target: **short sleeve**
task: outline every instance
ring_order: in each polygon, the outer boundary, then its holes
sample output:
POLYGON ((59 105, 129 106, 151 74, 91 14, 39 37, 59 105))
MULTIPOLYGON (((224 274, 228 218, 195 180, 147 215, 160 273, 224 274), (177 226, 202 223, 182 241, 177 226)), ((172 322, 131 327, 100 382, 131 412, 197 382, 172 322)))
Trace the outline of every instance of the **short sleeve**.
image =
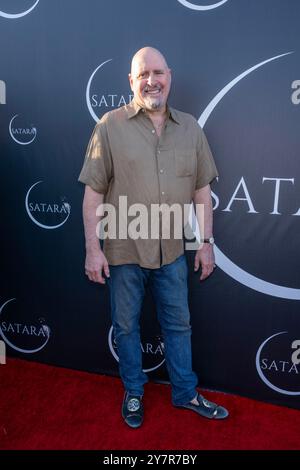
POLYGON ((200 189, 211 183, 214 179, 214 178, 218 176, 218 172, 210 148, 203 130, 199 126, 199 131, 197 147, 197 169, 196 186, 196 190, 200 189))
POLYGON ((113 165, 107 132, 107 127, 106 120, 102 119, 95 127, 89 142, 86 153, 83 166, 80 174, 78 180, 83 183, 89 186, 95 191, 103 194, 107 193, 110 181, 113 176, 113 165))

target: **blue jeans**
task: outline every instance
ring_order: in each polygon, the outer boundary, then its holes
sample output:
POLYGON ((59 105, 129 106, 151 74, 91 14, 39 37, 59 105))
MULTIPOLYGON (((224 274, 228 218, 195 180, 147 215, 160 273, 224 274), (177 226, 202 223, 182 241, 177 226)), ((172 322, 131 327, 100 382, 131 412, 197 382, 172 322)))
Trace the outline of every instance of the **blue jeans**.
POLYGON ((197 376, 192 370, 190 314, 188 304, 187 273, 187 264, 186 259, 183 254, 172 263, 156 269, 141 268, 138 264, 129 264, 114 266, 110 266, 110 277, 108 283, 110 290, 112 320, 119 358, 119 370, 126 391, 134 395, 143 395, 143 386, 148 380, 142 369, 142 353, 140 341, 140 314, 146 286, 149 285, 155 301, 157 313, 163 336, 166 363, 172 388, 172 401, 174 405, 184 405, 196 396, 197 376))

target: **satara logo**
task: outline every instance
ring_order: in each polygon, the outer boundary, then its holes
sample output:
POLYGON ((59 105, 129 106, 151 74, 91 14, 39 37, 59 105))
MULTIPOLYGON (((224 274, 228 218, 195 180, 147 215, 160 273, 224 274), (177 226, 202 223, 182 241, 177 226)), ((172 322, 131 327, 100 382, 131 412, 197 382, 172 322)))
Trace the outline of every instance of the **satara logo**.
POLYGON ((20 115, 16 114, 11 120, 9 124, 9 132, 11 137, 17 144, 22 145, 27 145, 31 144, 36 138, 37 134, 36 126, 35 128, 32 124, 30 127, 25 127, 21 121, 17 127, 14 120, 20 115))
POLYGON ((299 388, 299 380, 298 376, 300 372, 297 367, 300 362, 300 348, 299 350, 300 340, 293 340, 286 330, 267 337, 259 347, 256 356, 256 369, 262 381, 271 389, 281 394, 295 396, 300 395, 300 391, 291 390, 291 388, 299 388), (297 350, 293 352, 296 347, 297 350))
POLYGON ((12 320, 12 314, 5 314, 7 307, 11 302, 17 300, 13 298, 6 301, 0 308, 0 335, 5 343, 16 351, 27 354, 32 354, 38 352, 44 348, 48 342, 50 337, 50 328, 44 323, 44 319, 42 319, 38 322, 26 323, 22 320, 12 320), (32 347, 25 347, 25 345, 29 345, 32 347))
MULTIPOLYGON (((141 345, 141 349, 143 354, 143 363, 147 366, 142 370, 146 373, 151 372, 159 368, 165 362, 164 353, 164 344, 159 336, 154 339, 147 341, 142 341, 141 345)), ((108 342, 110 350, 113 356, 118 363, 119 360, 116 343, 114 338, 113 325, 109 331, 108 338, 108 342)))
MULTIPOLYGON (((41 228, 46 229, 56 229, 60 227, 65 224, 69 217, 71 211, 71 207, 69 203, 65 201, 65 197, 61 197, 61 202, 49 202, 49 200, 43 200, 39 199, 43 196, 32 198, 31 193, 33 189, 37 187, 43 181, 38 181, 31 186, 27 192, 25 200, 25 207, 28 215, 33 222, 41 228), (48 223, 52 220, 52 224, 48 223)), ((49 195, 43 197, 49 198, 49 195)))
POLYGON ((31 7, 20 13, 8 13, 1 10, 0 11, 0 17, 3 17, 9 19, 17 19, 27 15, 36 7, 39 2, 39 0, 36 0, 36 1, 31 7))
POLYGON ((228 0, 223 0, 216 2, 214 2, 208 5, 202 5, 204 4, 199 5, 189 1, 185 0, 178 0, 179 4, 180 3, 184 6, 190 9, 198 11, 205 11, 214 9, 219 7, 228 2, 228 0))
POLYGON ((0 80, 0 104, 6 104, 6 85, 4 81, 2 80, 0 80))
MULTIPOLYGON (((289 299, 300 300, 300 289, 296 288, 287 287, 266 281, 258 277, 251 274, 237 265, 215 245, 214 247, 217 265, 225 272, 234 279, 244 285, 259 292, 272 296, 289 299)), ((223 98, 242 80, 247 77, 255 71, 264 66, 289 55, 293 53, 292 51, 275 56, 261 62, 255 65, 243 72, 231 81, 223 88, 217 94, 210 102, 202 113, 198 121, 199 125, 203 128, 211 115, 223 98)), ((264 177, 262 182, 267 181, 275 182, 275 190, 273 214, 279 214, 278 210, 278 201, 280 185, 281 181, 287 181, 293 183, 293 179, 272 178, 264 177)), ((237 189, 234 194, 231 202, 238 199, 235 195, 242 184, 246 194, 245 180, 242 179, 237 189)), ((199 238, 199 229, 197 228, 194 232, 198 240, 199 238)), ((218 199, 216 195, 212 193, 214 200, 218 199)), ((249 195, 243 200, 249 201, 249 195)), ((300 215, 298 212, 292 215, 300 215)), ((193 213, 191 220, 195 218, 193 213)), ((230 203, 228 210, 230 213, 230 203)), ((193 224, 193 221, 189 223, 193 224)))
MULTIPOLYGON (((86 89, 86 103, 91 116, 97 122, 104 113, 124 105, 128 104, 132 99, 134 95, 119 92, 113 93, 111 91, 105 92, 99 92, 100 85, 94 87, 92 82, 94 82, 96 75, 99 71, 103 72, 103 69, 106 64, 110 64, 111 66, 112 59, 108 59, 100 64, 92 73, 88 81, 86 89), (91 95, 91 89, 95 88, 91 95)), ((119 74, 114 74, 111 70, 108 76, 106 82, 113 86, 113 80, 116 76, 118 78, 119 74)), ((115 84, 115 87, 121 87, 121 84, 115 84)))

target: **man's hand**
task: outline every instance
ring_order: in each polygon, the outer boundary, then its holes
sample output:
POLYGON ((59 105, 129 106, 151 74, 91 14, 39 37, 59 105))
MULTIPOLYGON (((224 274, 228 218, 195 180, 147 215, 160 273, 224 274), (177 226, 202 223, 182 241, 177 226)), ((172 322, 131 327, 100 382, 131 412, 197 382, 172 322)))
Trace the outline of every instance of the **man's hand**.
POLYGON ((197 272, 201 263, 202 271, 200 278, 200 281, 205 280, 213 271, 215 267, 215 259, 214 254, 213 247, 211 244, 203 243, 201 248, 197 250, 195 257, 194 266, 194 271, 197 272))
POLYGON ((88 277, 91 281, 100 283, 101 284, 105 284, 105 280, 103 276, 103 270, 107 278, 110 276, 109 270, 109 266, 107 260, 105 256, 101 250, 96 251, 87 251, 86 255, 85 266, 85 272, 88 277))

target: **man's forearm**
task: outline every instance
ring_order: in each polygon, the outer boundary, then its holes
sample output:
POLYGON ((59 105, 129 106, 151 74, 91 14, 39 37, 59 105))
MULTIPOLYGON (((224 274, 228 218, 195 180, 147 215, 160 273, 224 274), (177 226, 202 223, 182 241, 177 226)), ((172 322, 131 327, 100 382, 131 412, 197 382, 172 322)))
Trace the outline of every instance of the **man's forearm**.
POLYGON ((91 252, 97 252, 101 249, 99 241, 96 230, 98 222, 100 221, 100 216, 97 216, 96 213, 98 206, 103 203, 104 199, 104 195, 96 192, 90 187, 86 185, 83 203, 83 216, 85 237, 86 247, 86 251, 91 252))
POLYGON ((198 190, 194 193, 193 201, 196 206, 196 214, 201 236, 201 239, 208 238, 212 237, 213 233, 213 211, 211 194, 210 185, 205 186, 205 187, 198 190), (201 205, 197 210, 197 204, 201 205))

